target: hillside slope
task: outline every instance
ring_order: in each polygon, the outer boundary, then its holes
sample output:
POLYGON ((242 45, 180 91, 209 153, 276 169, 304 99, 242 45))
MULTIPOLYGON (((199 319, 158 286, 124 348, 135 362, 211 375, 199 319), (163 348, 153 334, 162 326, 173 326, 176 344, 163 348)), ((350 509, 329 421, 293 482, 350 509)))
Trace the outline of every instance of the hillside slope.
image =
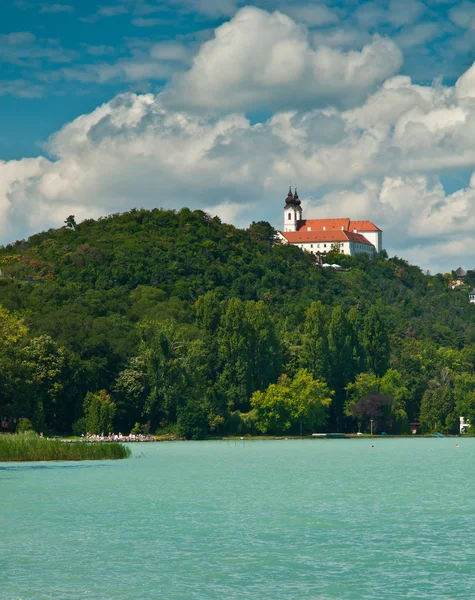
MULTIPOLYGON (((258 222, 243 231, 198 211, 137 210, 38 234, 0 249, 0 305, 25 322, 28 332, 2 350, 8 358, 0 372, 0 414, 31 417, 40 426, 61 431, 70 431, 73 422, 83 418, 83 402, 87 393, 107 389, 115 406, 115 427, 129 429, 136 421, 156 427, 177 427, 191 437, 212 431, 253 430, 257 403, 250 404, 253 393, 275 383, 282 373, 294 378, 302 368, 329 385, 333 399, 326 427, 351 430, 368 422, 370 408, 357 417, 350 404, 376 390, 383 397, 385 382, 373 382, 373 389, 355 391, 352 387, 360 373, 374 372, 380 379, 390 367, 399 377, 399 389, 406 389, 397 410, 408 420, 419 419, 423 399, 443 368, 449 369, 450 401, 436 420, 439 429, 453 430, 457 399, 456 380, 462 373, 472 375, 472 345, 475 341, 475 312, 464 294, 449 290, 443 276, 429 276, 399 258, 372 260, 362 257, 329 257, 350 269, 344 273, 316 267, 311 256, 297 248, 275 243, 271 226, 258 222), (309 354, 320 352, 319 368, 309 354), (382 353, 381 367, 376 367, 376 356, 382 353), (352 367, 342 370, 342 359, 352 367), (249 413, 248 421, 239 415, 249 413)), ((386 428, 397 421, 393 406, 391 420, 380 406, 380 419, 386 428)))

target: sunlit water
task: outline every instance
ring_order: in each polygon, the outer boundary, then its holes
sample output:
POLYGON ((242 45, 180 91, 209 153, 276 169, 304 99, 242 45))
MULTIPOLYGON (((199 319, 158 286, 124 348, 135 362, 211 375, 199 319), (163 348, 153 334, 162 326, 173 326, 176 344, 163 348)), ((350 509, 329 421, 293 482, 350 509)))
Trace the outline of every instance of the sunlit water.
POLYGON ((475 439, 457 439, 362 440, 161 443, 132 445, 133 457, 124 461, 75 463, 0 463, 0 597, 4 599, 148 598, 189 600, 238 599, 334 599, 392 598, 475 599, 475 439))

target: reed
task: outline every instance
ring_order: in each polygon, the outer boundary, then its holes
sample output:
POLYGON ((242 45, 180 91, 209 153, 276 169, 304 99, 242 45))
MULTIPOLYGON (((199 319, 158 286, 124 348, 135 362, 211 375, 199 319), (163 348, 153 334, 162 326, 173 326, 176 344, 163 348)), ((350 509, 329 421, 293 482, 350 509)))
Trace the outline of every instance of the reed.
POLYGON ((58 440, 45 439, 32 432, 0 435, 0 462, 41 461, 69 461, 121 459, 129 457, 131 453, 130 449, 122 444, 114 442, 106 443, 73 442, 65 443, 58 440))

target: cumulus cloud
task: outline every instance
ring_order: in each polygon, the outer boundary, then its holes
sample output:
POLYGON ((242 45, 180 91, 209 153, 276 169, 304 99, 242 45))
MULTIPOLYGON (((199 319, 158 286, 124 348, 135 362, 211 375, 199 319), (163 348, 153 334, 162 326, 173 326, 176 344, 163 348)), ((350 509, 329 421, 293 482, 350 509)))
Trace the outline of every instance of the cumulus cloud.
POLYGON ((328 47, 312 47, 305 28, 299 25, 289 17, 279 12, 270 13, 253 7, 245 7, 238 12, 235 17, 216 29, 214 38, 203 44, 194 59, 192 67, 186 74, 176 77, 165 96, 170 105, 185 108, 205 108, 229 111, 238 110, 251 111, 261 107, 276 109, 333 104, 352 104, 364 98, 370 90, 397 71, 402 64, 402 54, 394 42, 387 38, 376 38, 359 52, 355 51, 345 52, 328 47))

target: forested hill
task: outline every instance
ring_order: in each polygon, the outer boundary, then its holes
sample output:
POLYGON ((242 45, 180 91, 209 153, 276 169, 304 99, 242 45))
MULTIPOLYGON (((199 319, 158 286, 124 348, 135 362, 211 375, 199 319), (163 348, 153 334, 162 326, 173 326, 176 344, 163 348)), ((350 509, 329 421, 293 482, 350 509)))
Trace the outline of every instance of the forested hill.
POLYGON ((407 422, 420 419, 424 429, 454 430, 460 409, 469 416, 475 352, 475 311, 464 293, 450 290, 443 276, 429 276, 399 258, 374 260, 333 255, 326 258, 349 269, 341 272, 315 267, 314 258, 300 249, 274 242, 274 230, 266 223, 256 223, 242 231, 202 212, 140 210, 75 224, 72 218, 64 228, 44 232, 0 249, 0 328, 4 329, 0 349, 0 417, 29 417, 37 428, 58 431, 110 428, 125 431, 134 426, 168 429, 195 438, 209 433, 262 432, 277 433, 319 429, 350 430, 367 427, 370 417, 387 430, 407 430, 407 422))

